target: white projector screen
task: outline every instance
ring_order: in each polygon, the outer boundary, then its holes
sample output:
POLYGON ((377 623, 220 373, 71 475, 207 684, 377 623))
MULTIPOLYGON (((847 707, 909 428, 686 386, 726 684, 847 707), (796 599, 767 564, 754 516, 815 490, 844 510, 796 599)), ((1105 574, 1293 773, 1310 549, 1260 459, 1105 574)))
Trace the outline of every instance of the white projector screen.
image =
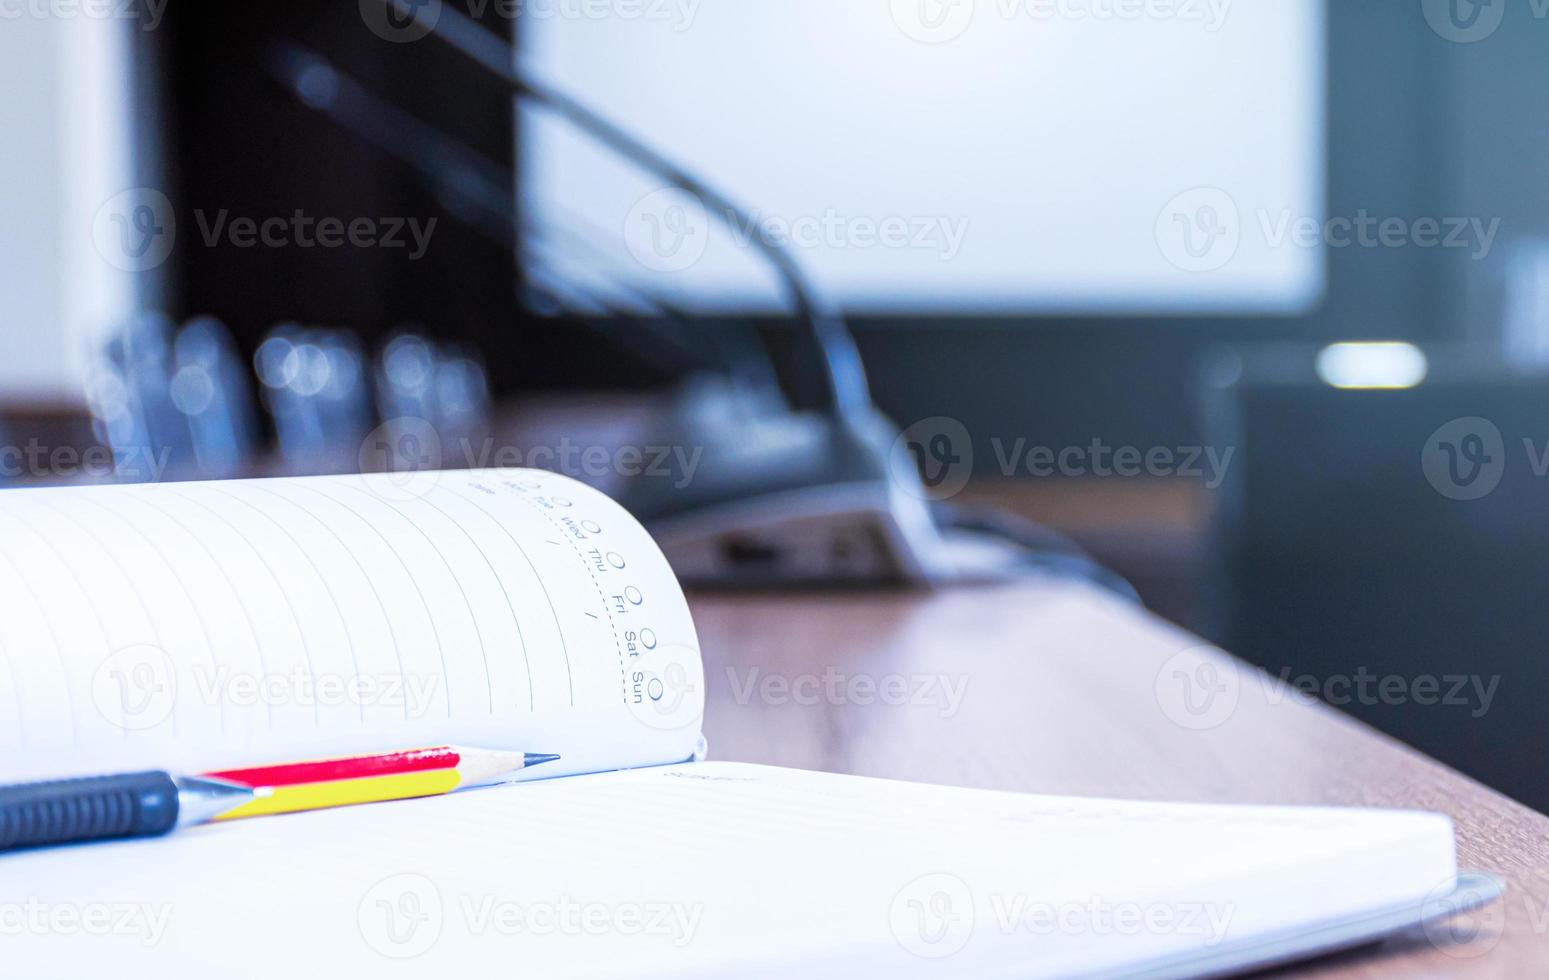
POLYGON ((137 279, 96 233, 113 203, 131 199, 128 26, 121 20, 89 16, 23 17, 0 13, 0 91, 12 93, 0 101, 0 134, 6 143, 0 157, 0 341, 0 402, 76 406, 83 401, 87 367, 109 331, 135 310, 137 279))
POLYGON ((669 0, 536 0, 523 5, 519 31, 525 64, 540 77, 584 100, 753 210, 757 222, 726 231, 716 214, 605 152, 542 110, 521 110, 520 177, 535 276, 622 307, 639 288, 700 313, 777 309, 781 297, 748 243, 757 234, 787 244, 821 288, 851 311, 946 313, 1295 313, 1314 305, 1324 289, 1324 253, 1317 236, 1287 232, 1324 222, 1324 12, 1322 0, 669 0))

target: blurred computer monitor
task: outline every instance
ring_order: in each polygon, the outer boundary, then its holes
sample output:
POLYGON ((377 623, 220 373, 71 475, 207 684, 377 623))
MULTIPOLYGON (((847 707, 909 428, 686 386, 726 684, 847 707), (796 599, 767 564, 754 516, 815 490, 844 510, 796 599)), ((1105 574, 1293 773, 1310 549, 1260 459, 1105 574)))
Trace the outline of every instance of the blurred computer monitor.
POLYGON ((520 120, 521 178, 526 221, 560 258, 595 271, 601 262, 695 312, 776 310, 781 300, 768 271, 748 254, 748 236, 771 235, 790 245, 823 288, 852 312, 1296 313, 1307 310, 1323 293, 1324 257, 1318 243, 1287 245, 1296 221, 1321 221, 1324 195, 1323 2, 1118 4, 1097 0, 905 0, 851 5, 817 0, 661 0, 641 5, 636 18, 528 14, 517 27, 526 60, 538 73, 647 139, 753 209, 759 221, 727 233, 697 202, 670 192, 536 108, 520 120))

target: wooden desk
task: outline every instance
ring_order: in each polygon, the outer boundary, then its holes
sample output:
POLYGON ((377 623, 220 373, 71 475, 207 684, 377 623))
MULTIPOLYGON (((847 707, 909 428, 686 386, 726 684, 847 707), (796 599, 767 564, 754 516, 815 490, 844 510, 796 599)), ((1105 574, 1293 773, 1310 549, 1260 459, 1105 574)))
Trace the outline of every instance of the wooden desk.
POLYGON ((708 700, 706 726, 713 758, 1036 793, 1227 803, 1348 805, 1428 809, 1450 814, 1457 826, 1460 867, 1495 873, 1509 883, 1506 900, 1473 920, 1481 938, 1469 945, 1437 948, 1423 940, 1340 956, 1300 971, 1318 977, 1520 977, 1549 975, 1549 819, 1324 706, 1309 704, 1168 624, 1081 586, 1027 585, 923 594, 847 594, 768 597, 695 596, 693 603, 705 655, 708 700))

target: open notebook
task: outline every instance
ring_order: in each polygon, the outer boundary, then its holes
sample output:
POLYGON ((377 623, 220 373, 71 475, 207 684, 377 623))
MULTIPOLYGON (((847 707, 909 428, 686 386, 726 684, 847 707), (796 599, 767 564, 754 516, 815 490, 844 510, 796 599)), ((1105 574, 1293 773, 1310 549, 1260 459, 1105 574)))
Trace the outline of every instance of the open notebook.
POLYGON ((562 754, 532 782, 415 801, 205 826, 162 839, 0 856, 0 931, 8 975, 245 976, 518 974, 525 976, 918 975, 1192 975, 1265 962, 1382 933, 1444 910, 1457 882, 1450 822, 1422 813, 1209 807, 1064 800, 700 761, 704 676, 688 604, 658 549, 630 516, 603 495, 551 473, 496 471, 3 492, 0 500, 0 781, 151 767, 196 771, 441 742, 562 754))

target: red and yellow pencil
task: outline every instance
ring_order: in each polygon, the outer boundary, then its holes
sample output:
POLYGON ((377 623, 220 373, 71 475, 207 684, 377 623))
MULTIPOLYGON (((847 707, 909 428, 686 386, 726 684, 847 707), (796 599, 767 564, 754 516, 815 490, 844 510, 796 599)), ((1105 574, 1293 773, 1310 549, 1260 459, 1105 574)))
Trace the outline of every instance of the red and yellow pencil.
POLYGON ((559 759, 556 755, 506 752, 447 746, 220 771, 207 775, 256 789, 259 794, 250 802, 221 816, 221 821, 445 794, 463 788, 500 782, 523 769, 559 759))

